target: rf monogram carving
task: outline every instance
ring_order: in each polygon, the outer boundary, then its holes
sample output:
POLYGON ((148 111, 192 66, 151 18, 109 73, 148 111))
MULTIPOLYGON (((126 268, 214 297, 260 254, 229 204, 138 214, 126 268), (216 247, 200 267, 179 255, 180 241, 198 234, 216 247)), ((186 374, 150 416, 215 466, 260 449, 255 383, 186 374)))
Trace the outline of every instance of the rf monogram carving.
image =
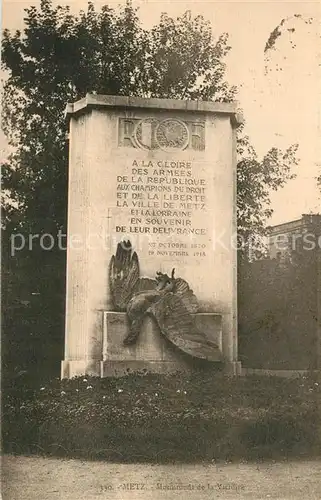
POLYGON ((154 118, 136 119, 129 116, 124 118, 119 118, 118 137, 118 143, 120 147, 128 147, 149 150, 159 149, 168 152, 182 151, 186 149, 205 150, 205 123, 196 121, 194 122, 187 122, 174 118, 168 118, 161 120, 154 118))

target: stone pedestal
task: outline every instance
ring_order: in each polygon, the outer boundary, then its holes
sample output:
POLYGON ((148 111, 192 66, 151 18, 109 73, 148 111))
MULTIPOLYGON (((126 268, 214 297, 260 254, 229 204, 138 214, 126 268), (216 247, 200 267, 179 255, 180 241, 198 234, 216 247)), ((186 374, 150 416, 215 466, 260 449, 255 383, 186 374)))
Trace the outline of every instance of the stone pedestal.
MULTIPOLYGON (((201 313, 220 313, 222 320, 222 351, 226 364, 237 363, 236 251, 236 180, 235 129, 239 123, 235 104, 88 95, 83 100, 67 106, 67 114, 70 120, 70 144, 68 222, 67 277, 65 356, 62 366, 62 377, 87 374, 108 376, 113 362, 129 361, 127 350, 119 351, 117 360, 106 357, 108 353, 103 345, 103 331, 106 326, 106 313, 114 310, 108 286, 108 269, 110 260, 120 240, 129 239, 139 258, 141 276, 154 277, 157 270, 169 274, 174 267, 177 276, 188 282, 198 299, 201 313)), ((136 347, 139 363, 159 361, 142 357, 151 355, 152 347, 136 347)), ((146 327, 150 334, 154 331, 151 325, 146 327)), ((114 328, 120 328, 118 323, 115 319, 114 328)), ((175 358, 165 361, 175 364, 175 358)))
MULTIPOLYGON (((198 368, 202 363, 197 361, 190 356, 183 353, 167 340, 161 333, 154 320, 150 317, 146 317, 138 340, 133 346, 123 347, 123 340, 128 334, 128 327, 126 313, 105 312, 104 317, 103 360, 101 370, 101 376, 117 376, 137 371, 145 371, 157 373, 169 373, 185 371, 191 371, 197 364, 198 368)), ((222 319, 220 314, 203 313, 194 315, 197 327, 206 335, 207 339, 216 343, 218 347, 217 359, 218 363, 222 361, 222 319)))

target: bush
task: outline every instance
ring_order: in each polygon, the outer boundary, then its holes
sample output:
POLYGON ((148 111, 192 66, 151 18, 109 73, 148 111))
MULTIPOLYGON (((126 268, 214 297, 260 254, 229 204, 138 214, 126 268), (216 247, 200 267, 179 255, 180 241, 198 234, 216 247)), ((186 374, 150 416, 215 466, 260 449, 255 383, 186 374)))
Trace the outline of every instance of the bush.
POLYGON ((230 378, 217 373, 188 376, 180 374, 168 376, 135 374, 120 378, 104 378, 81 377, 62 381, 55 379, 33 390, 25 386, 25 378, 16 379, 6 391, 3 407, 3 439, 4 451, 14 453, 40 453, 61 456, 89 458, 100 458, 123 461, 210 460, 216 459, 253 458, 281 455, 285 456, 318 453, 320 442, 318 431, 317 406, 320 387, 313 377, 293 380, 265 377, 230 378))
POLYGON ((316 369, 318 364, 316 342, 318 337, 317 286, 317 253, 306 251, 297 256, 298 262, 280 261, 274 259, 258 260, 250 263, 245 261, 241 262, 238 268, 238 327, 239 355, 243 365, 251 368, 274 369, 316 369))

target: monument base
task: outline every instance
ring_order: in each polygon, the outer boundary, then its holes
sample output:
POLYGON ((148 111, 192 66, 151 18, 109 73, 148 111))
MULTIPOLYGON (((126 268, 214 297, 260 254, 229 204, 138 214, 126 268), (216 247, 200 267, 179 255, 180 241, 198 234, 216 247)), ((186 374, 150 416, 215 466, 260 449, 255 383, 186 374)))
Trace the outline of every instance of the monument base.
POLYGON ((160 374, 171 374, 179 372, 189 373, 194 369, 190 365, 181 363, 179 365, 177 361, 141 361, 137 360, 131 361, 113 361, 110 360, 101 362, 101 377, 119 377, 128 375, 132 373, 145 374, 149 373, 160 374))
MULTIPOLYGON (((103 360, 101 370, 101 376, 120 376, 137 371, 141 372, 164 373, 184 372, 199 369, 203 366, 213 366, 213 362, 197 359, 181 351, 163 336, 153 318, 146 316, 141 331, 136 343, 130 346, 124 346, 123 341, 129 333, 126 313, 113 312, 105 311, 104 315, 103 330, 103 360)), ((199 313, 194 315, 197 327, 205 334, 208 339, 217 344, 217 362, 222 362, 222 318, 220 314, 212 313, 199 313)))
POLYGON ((102 360, 96 359, 63 360, 61 367, 61 378, 70 378, 87 375, 105 377, 127 375, 134 372, 168 374, 178 372, 189 372, 224 368, 228 374, 238 374, 238 363, 223 363, 222 350, 222 315, 215 313, 198 313, 194 315, 197 327, 204 333, 209 340, 217 344, 217 360, 213 362, 193 357, 181 351, 163 336, 153 318, 146 316, 140 334, 135 344, 124 347, 123 342, 129 331, 126 313, 104 311, 103 316, 103 335, 102 360))
POLYGON ((226 375, 233 376, 239 376, 243 374, 242 371, 242 369, 241 362, 237 361, 225 361, 224 366, 224 372, 226 375))
MULTIPOLYGON (((190 372, 205 369, 209 369, 213 362, 203 362, 200 360, 195 360, 183 363, 178 363, 178 361, 158 361, 124 360, 120 361, 110 360, 103 361, 95 360, 63 360, 61 364, 61 379, 87 375, 91 376, 110 377, 114 376, 118 377, 128 375, 132 373, 138 372, 142 374, 150 373, 167 374, 172 374, 178 372, 190 372)), ((223 372, 229 376, 236 376, 245 375, 240 362, 227 362, 221 363, 217 362, 215 368, 223 368, 223 372)))
POLYGON ((101 360, 97 359, 91 359, 69 360, 62 360, 61 367, 61 379, 67 378, 69 379, 74 377, 87 375, 92 376, 101 376, 101 360))

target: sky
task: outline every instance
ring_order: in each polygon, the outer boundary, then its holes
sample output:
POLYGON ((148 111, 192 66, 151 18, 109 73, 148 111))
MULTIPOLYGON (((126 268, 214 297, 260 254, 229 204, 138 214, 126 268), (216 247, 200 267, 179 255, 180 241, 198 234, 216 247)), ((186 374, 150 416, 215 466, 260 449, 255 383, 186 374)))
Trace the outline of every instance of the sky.
MULTIPOLYGON (((211 22, 214 34, 229 33, 229 44, 232 48, 226 60, 227 68, 226 77, 229 83, 237 86, 239 90, 237 99, 243 111, 246 124, 246 131, 260 157, 272 147, 285 148, 294 143, 299 143, 299 164, 296 168, 297 179, 288 182, 282 190, 271 194, 272 207, 275 212, 269 221, 269 225, 300 218, 303 213, 321 213, 321 195, 316 183, 316 177, 321 166, 321 2, 254 1, 240 2, 201 0, 188 1, 184 0, 133 0, 133 5, 139 7, 141 20, 144 27, 148 28, 157 23, 162 12, 166 12, 172 16, 177 16, 189 9, 193 15, 201 14, 211 22), (279 25, 282 19, 286 19, 280 36, 267 61, 264 52, 266 42, 274 28, 279 25), (293 17, 299 13, 302 17, 293 17), (310 24, 305 23, 310 18, 310 24)), ((20 1, 16 0, 3 0, 2 13, 2 27, 10 29, 23 29, 23 8, 38 4, 37 0, 20 1)), ((69 4, 75 13, 86 6, 87 1, 81 0, 62 1, 54 2, 60 4, 69 4)), ((126 0, 92 1, 98 7, 106 3, 114 7, 126 0)), ((3 135, 0 139, 0 149, 7 149, 3 135)))

